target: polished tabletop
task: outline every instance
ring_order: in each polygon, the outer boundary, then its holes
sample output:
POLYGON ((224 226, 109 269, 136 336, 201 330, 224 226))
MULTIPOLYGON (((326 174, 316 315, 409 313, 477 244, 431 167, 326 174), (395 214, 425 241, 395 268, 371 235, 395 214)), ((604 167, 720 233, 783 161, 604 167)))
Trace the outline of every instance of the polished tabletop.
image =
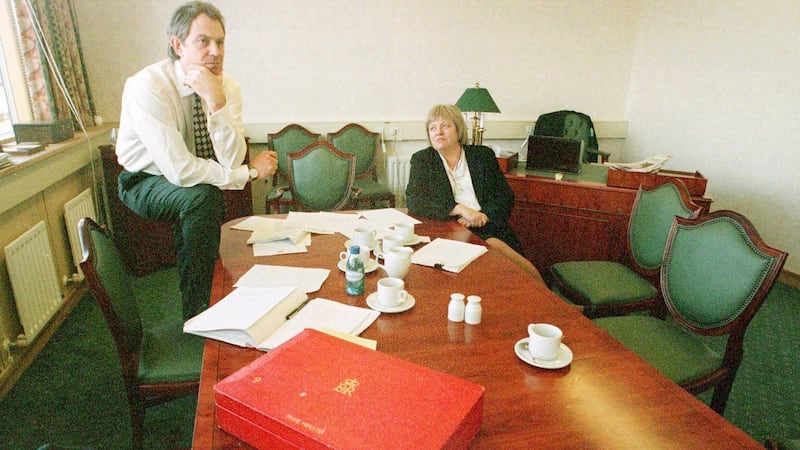
MULTIPOLYGON (((360 336, 376 340, 379 351, 477 383, 486 388, 482 427, 470 449, 548 448, 762 448, 758 443, 633 354, 569 305, 492 249, 457 274, 414 264, 405 279, 407 291, 417 299, 414 308, 398 314, 383 314, 360 336), (544 369, 527 364, 515 355, 514 345, 527 335, 527 324, 543 322, 555 324, 565 332, 563 342, 575 356, 570 365, 559 369, 544 369), (448 296, 455 292, 482 296, 482 323, 475 325, 447 321, 448 296)), ((309 297, 322 297, 366 308, 366 296, 375 291, 377 280, 387 275, 380 268, 367 275, 364 296, 346 296, 343 273, 336 266, 346 238, 342 235, 314 235, 306 253, 255 258, 246 242, 249 232, 230 229, 235 220, 223 225, 219 262, 215 268, 212 303, 230 293, 236 280, 255 264, 283 265, 326 268, 332 271, 320 290, 309 297)), ((208 339, 205 345, 193 444, 198 449, 248 447, 216 426, 213 385, 261 355, 261 351, 242 348, 208 339)), ((425 221, 416 228, 417 235, 445 238, 483 244, 482 240, 455 222, 425 221)))

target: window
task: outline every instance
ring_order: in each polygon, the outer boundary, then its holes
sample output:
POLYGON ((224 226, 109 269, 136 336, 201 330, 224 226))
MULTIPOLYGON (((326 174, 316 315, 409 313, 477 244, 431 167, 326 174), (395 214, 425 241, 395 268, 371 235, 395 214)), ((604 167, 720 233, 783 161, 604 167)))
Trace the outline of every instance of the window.
POLYGON ((14 27, 9 10, 9 2, 4 2, 0 7, 0 142, 14 139, 12 124, 16 122, 26 122, 31 120, 31 113, 27 97, 26 85, 14 33, 14 27))
POLYGON ((12 122, 15 118, 16 114, 13 105, 13 98, 9 87, 8 78, 2 46, 0 46, 0 140, 13 136, 12 122))

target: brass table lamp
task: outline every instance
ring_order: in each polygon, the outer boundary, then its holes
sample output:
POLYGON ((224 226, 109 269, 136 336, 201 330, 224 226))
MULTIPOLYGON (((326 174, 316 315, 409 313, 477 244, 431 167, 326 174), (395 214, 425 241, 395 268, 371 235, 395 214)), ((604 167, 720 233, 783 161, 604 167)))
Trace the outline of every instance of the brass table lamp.
POLYGON ((456 103, 460 110, 465 113, 472 113, 472 145, 481 145, 484 131, 484 113, 491 112, 500 113, 500 111, 487 89, 480 87, 479 83, 475 83, 475 87, 466 89, 456 103))

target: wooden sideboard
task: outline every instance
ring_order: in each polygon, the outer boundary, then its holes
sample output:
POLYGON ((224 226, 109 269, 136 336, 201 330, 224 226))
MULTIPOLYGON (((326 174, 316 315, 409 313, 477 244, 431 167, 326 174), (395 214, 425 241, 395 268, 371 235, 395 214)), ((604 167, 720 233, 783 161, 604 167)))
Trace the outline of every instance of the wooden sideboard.
MULTIPOLYGON (((556 180, 553 174, 527 172, 521 167, 506 174, 507 179, 516 196, 514 209, 510 221, 522 244, 527 256, 540 270, 544 270, 554 263, 573 260, 606 260, 623 262, 626 254, 626 234, 630 213, 638 190, 634 189, 606 186, 607 168, 597 165, 586 165, 580 175, 564 175, 561 180, 556 180)), ((698 196, 692 199, 708 213, 712 199, 698 196)))

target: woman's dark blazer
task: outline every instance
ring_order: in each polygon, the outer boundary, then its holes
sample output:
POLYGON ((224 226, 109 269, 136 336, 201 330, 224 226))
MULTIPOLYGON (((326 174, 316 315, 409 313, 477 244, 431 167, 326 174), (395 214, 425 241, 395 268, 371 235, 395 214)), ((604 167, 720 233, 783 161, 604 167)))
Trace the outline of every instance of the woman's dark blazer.
MULTIPOLYGON (((482 210, 490 220, 484 227, 470 229, 484 239, 495 237, 503 241, 522 254, 521 246, 508 222, 514 203, 514 194, 499 166, 494 153, 490 148, 483 146, 463 146, 475 193, 482 210)), ((432 146, 412 154, 409 179, 406 191, 408 211, 412 214, 438 220, 456 219, 448 214, 456 204, 448 176, 438 152, 432 146)))

